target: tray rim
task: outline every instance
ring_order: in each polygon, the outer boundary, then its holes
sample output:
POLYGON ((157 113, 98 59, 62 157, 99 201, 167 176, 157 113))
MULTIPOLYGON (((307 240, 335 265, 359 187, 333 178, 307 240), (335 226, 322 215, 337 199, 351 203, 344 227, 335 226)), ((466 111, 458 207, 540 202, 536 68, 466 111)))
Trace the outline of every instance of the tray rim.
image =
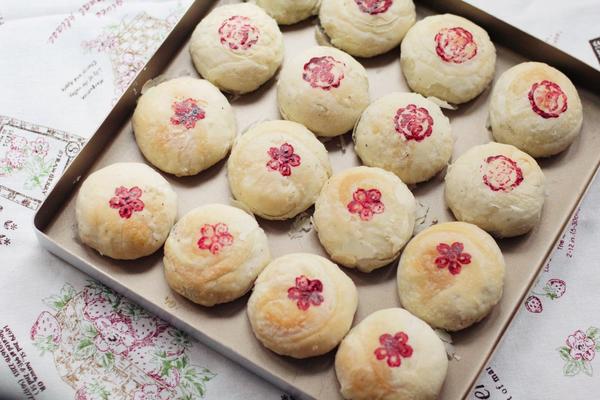
MULTIPOLYGON (((62 175, 34 215, 34 232, 42 247, 93 278, 98 280, 125 296, 135 301, 174 326, 188 333, 204 344, 289 393, 302 398, 312 398, 311 396, 255 363, 238 354, 227 346, 209 337, 159 305, 146 301, 143 296, 129 289, 117 279, 97 269, 93 265, 59 245, 45 231, 54 220, 54 214, 77 187, 81 174, 87 174, 97 157, 85 158, 91 151, 95 157, 102 153, 103 144, 108 143, 125 124, 134 109, 138 94, 144 83, 163 72, 169 66, 173 54, 181 51, 185 38, 189 36, 196 24, 214 4, 216 0, 194 0, 187 10, 112 109, 62 175), (99 134, 110 131, 112 126, 115 134, 99 134), (91 147, 99 150, 92 152, 91 147)), ((495 41, 531 60, 547 62, 567 72, 578 85, 600 95, 600 76, 599 71, 572 56, 462 0, 414 0, 439 13, 451 12, 472 20, 499 37, 495 41), (511 35, 520 35, 517 47, 514 41, 507 42, 511 35)), ((535 283, 535 279, 553 252, 555 243, 559 240, 573 214, 589 191, 594 178, 600 173, 600 159, 585 181, 585 187, 576 198, 567 218, 561 222, 559 231, 548 243, 542 262, 534 270, 530 281, 517 304, 521 304, 535 283)), ((493 346, 477 368, 478 372, 470 380, 461 398, 466 399, 484 368, 494 355, 519 310, 517 305, 511 311, 506 323, 498 330, 493 346)))

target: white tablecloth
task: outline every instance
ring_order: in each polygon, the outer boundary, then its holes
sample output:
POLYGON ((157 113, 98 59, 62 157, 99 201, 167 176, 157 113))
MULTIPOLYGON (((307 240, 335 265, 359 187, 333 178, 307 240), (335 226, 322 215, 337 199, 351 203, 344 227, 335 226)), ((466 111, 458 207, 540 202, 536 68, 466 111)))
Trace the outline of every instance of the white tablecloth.
MULTIPOLYGON (((32 230, 33 214, 60 173, 107 114, 112 105, 189 4, 191 0, 64 0, 48 2, 1 1, 0 6, 0 117, 0 297, 0 398, 78 399, 131 398, 138 400, 151 398, 274 399, 286 398, 278 389, 178 331, 41 249, 32 230)), ((600 235, 600 183, 596 182, 536 285, 527 307, 523 306, 500 349, 472 394, 475 399, 588 399, 600 397, 599 359, 600 335, 594 326, 600 326, 597 263, 597 239, 600 235)), ((591 40, 600 36, 600 5, 598 0, 575 0, 566 5, 556 0, 495 2, 471 1, 553 43, 598 68, 591 40)))

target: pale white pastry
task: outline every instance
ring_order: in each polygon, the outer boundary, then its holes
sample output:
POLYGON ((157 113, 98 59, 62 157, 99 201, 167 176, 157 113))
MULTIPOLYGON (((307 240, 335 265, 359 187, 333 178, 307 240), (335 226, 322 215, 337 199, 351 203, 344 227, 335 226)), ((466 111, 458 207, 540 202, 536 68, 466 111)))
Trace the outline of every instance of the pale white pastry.
POLYGON ((445 181, 445 195, 447 204, 458 220, 474 224, 498 237, 510 237, 525 234, 536 226, 540 218, 545 198, 545 178, 543 172, 532 157, 511 145, 492 143, 476 146, 470 149, 449 166, 445 181))
POLYGON ((356 152, 365 165, 383 168, 396 174, 406 185, 427 181, 447 166, 453 151, 453 139, 449 120, 442 112, 438 105, 416 93, 392 93, 381 98, 371 104, 364 112, 355 128, 353 137, 356 152))
POLYGON ((321 0, 254 0, 256 4, 262 8, 281 25, 289 25, 297 23, 317 14, 320 6, 321 0))
POLYGON ((361 57, 371 57, 385 53, 399 45, 409 28, 415 23, 416 15, 414 4, 412 0, 322 0, 319 16, 321 25, 332 45, 345 51, 354 56, 361 57))
POLYGON ((228 162, 228 178, 233 196, 247 207, 255 214, 270 220, 280 220, 292 218, 314 204, 323 186, 331 174, 331 167, 326 148, 310 131, 300 124, 289 121, 268 121, 255 125, 237 139, 228 162))
POLYGON ((512 67, 501 75, 493 88, 490 105, 490 122, 495 141, 514 145, 534 157, 547 157, 562 152, 575 140, 580 133, 583 121, 582 105, 577 90, 567 76, 547 64, 535 62, 527 62, 512 67))
POLYGON ((416 200, 405 184, 394 174, 379 168, 365 167, 354 167, 336 174, 326 183, 315 205, 315 212, 313 218, 320 242, 333 260, 345 266, 367 272, 385 266, 397 258, 401 250, 412 236, 415 223, 416 200))
POLYGON ((159 174, 145 164, 137 163, 116 163, 96 171, 89 175, 82 184, 76 199, 76 217, 79 237, 83 243, 97 250, 100 254, 116 259, 131 260, 152 254, 163 245, 175 221, 177 214, 177 196, 167 181, 159 174))
POLYGON ((283 61, 284 50, 283 37, 276 21, 261 8, 252 3, 238 3, 217 7, 202 20, 195 29, 190 42, 190 51, 194 65, 201 75, 222 90, 241 94, 254 91, 274 76, 283 61))
POLYGON ((349 55, 332 47, 317 46, 309 49, 296 56, 282 68, 277 88, 278 103, 281 114, 285 119, 299 122, 319 136, 326 136, 330 137, 343 134, 351 130, 363 111, 369 105, 369 84, 366 71, 362 65, 349 55))
POLYGON ((270 261, 270 253, 266 235, 252 216, 238 208, 219 204, 210 204, 193 209, 177 222, 166 241, 164 249, 164 273, 170 287, 183 296, 196 303, 207 306, 233 301, 249 291, 258 275, 270 261))
POLYGON ((456 104, 464 103, 474 98, 486 89, 491 82, 495 73, 496 51, 486 31, 467 19, 451 14, 428 16, 417 23, 409 30, 401 44, 401 67, 409 86, 415 91, 427 97, 432 96, 456 104))
POLYGON ((313 254, 303 253, 296 253, 283 256, 272 261, 258 277, 247 305, 248 316, 254 333, 259 341, 267 348, 279 354, 299 358, 305 358, 324 354, 336 347, 350 328, 357 308, 358 297, 355 285, 336 265, 324 258, 313 254))
POLYGON ((407 311, 399 308, 392 308, 377 311, 368 316, 351 330, 339 346, 335 360, 335 369, 343 398, 351 400, 433 400, 437 399, 447 373, 448 362, 444 345, 435 332, 424 322, 407 311))
POLYGON ((397 275, 398 292, 403 307, 435 328, 454 331, 466 328, 487 316, 502 296, 505 271, 505 265, 501 250, 490 235, 475 225, 462 222, 450 222, 431 226, 414 237, 405 248, 400 259, 397 275))
POLYGON ((182 77, 167 81, 149 89, 140 97, 132 119, 136 141, 142 153, 150 163, 165 172, 180 176, 194 175, 210 167, 225 157, 233 144, 237 130, 235 117, 232 108, 221 92, 208 81, 189 77, 182 77))

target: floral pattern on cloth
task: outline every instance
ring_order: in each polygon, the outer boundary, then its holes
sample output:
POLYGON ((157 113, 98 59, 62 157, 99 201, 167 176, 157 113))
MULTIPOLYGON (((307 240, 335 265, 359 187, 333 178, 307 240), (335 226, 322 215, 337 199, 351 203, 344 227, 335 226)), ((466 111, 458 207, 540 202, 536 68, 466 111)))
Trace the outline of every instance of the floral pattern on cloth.
POLYGON ((561 358, 565 363, 563 370, 563 374, 570 377, 582 373, 589 376, 593 376, 593 368, 591 363, 594 359, 597 351, 600 351, 600 329, 591 326, 587 331, 577 330, 567 337, 565 341, 566 345, 557 349, 561 358))
POLYGON ((445 62, 457 64, 461 64, 472 59, 477 55, 478 47, 471 32, 461 27, 455 27, 451 28, 444 28, 439 31, 434 38, 436 45, 436 54, 445 62))
POLYGON ((217 255, 224 247, 233 245, 234 239, 229 230, 227 225, 223 223, 218 223, 213 225, 209 224, 203 225, 200 231, 201 236, 197 243, 198 247, 203 250, 209 250, 213 255, 217 255))
POLYGON ((343 62, 341 62, 330 56, 324 56, 322 57, 314 57, 309 62, 304 65, 303 80, 309 83, 313 88, 317 88, 328 91, 334 88, 338 88, 345 77, 344 70, 346 66, 343 62))
POLYGON ((141 198, 143 192, 139 187, 135 186, 129 189, 121 185, 120 187, 116 188, 114 194, 116 195, 109 200, 109 206, 114 209, 117 209, 121 218, 126 219, 131 218, 134 212, 139 212, 143 210, 145 205, 141 198))
POLYGON ((426 108, 422 107, 418 107, 414 104, 410 104, 406 106, 398 109, 394 118, 395 129, 397 133, 404 136, 408 140, 413 140, 417 142, 421 142, 432 134, 434 122, 433 119, 426 108))
POLYGON ((546 119, 557 118, 568 109, 568 105, 567 96, 558 84, 544 79, 543 81, 534 83, 529 91, 528 96, 532 110, 543 118, 546 119))
POLYGON ((322 304, 324 300, 323 294, 323 285, 321 281, 317 279, 310 279, 304 275, 302 275, 295 278, 295 286, 288 288, 288 298, 296 302, 297 308, 303 311, 307 310, 312 306, 318 306, 322 304))
POLYGON ((365 221, 369 221, 373 218, 375 214, 382 214, 385 210, 384 204, 381 200, 382 194, 378 189, 371 189, 367 190, 359 187, 353 194, 353 200, 347 204, 348 211, 352 214, 358 214, 361 220, 365 221))
POLYGON ((252 23, 251 19, 245 16, 232 16, 223 22, 218 31, 221 44, 232 51, 243 51, 248 50, 254 46, 258 41, 260 37, 260 30, 256 25, 252 23))
POLYGON ((291 176, 293 167, 297 167, 301 165, 301 157, 297 154, 294 153, 294 147, 290 144, 286 142, 279 147, 270 147, 267 153, 270 158, 266 165, 270 171, 278 171, 283 177, 291 176))
POLYGON ((192 343, 187 336, 110 289, 91 280, 80 293, 67 283, 59 294, 43 300, 54 312, 42 311, 31 328, 31 339, 42 355, 51 352, 62 379, 75 390, 75 399, 134 399, 138 400, 161 399, 193 399, 205 397, 207 383, 215 376, 210 370, 190 364, 189 353, 192 343))
POLYGON ((393 3, 393 0, 354 0, 357 5, 362 12, 372 15, 375 15, 385 13, 390 7, 393 3))
POLYGON ((382 334, 379 338, 379 342, 381 346, 375 349, 374 353, 377 360, 386 360, 388 366, 393 368, 401 366, 402 358, 408 358, 412 356, 413 352, 413 348, 408 343, 409 336, 403 332, 398 332, 394 335, 388 333, 382 334))
POLYGON ((197 121, 202 120, 207 116, 205 112, 198 104, 198 100, 191 98, 186 98, 188 99, 173 102, 172 108, 174 114, 170 119, 171 124, 178 126, 182 124, 187 130, 195 128, 197 121))
POLYGON ((471 254, 464 252, 464 244, 460 242, 455 242, 450 245, 445 243, 440 243, 435 247, 439 255, 434 262, 438 268, 442 269, 447 268, 452 275, 458 275, 461 271, 462 267, 471 263, 471 254))
POLYGON ((26 189, 41 188, 52 169, 52 160, 48 160, 47 157, 50 147, 49 141, 43 137, 39 137, 34 140, 27 140, 26 137, 14 135, 6 151, 0 161, 0 177, 9 176, 20 171, 25 171, 27 174, 27 179, 24 184, 26 189))

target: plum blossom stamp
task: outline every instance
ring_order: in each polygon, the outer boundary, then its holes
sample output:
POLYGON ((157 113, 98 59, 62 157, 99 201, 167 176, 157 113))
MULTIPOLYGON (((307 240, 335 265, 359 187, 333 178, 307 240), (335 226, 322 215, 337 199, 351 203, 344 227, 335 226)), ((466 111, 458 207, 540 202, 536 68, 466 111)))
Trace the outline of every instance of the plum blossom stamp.
POLYGON ((206 112, 202 107, 198 105, 198 100, 192 98, 188 98, 183 100, 173 102, 172 107, 173 114, 170 119, 171 124, 178 126, 182 124, 187 130, 195 128, 197 121, 202 120, 206 117, 206 112))
POLYGON ((288 288, 288 298, 296 302, 297 308, 303 311, 307 310, 312 306, 318 306, 322 304, 324 300, 323 294, 323 285, 321 281, 317 279, 310 279, 304 275, 302 275, 295 278, 295 286, 288 288))
POLYGON ((392 5, 394 0, 354 0, 361 12, 373 15, 381 14, 387 12, 392 5))
POLYGON ((369 221, 373 218, 375 214, 382 214, 385 210, 385 206, 381 199, 383 194, 377 189, 371 189, 367 190, 359 187, 353 194, 352 199, 347 205, 348 211, 352 214, 358 214, 362 221, 369 221))
POLYGON ((589 376, 593 376, 593 371, 592 362, 595 358, 596 352, 600 351, 600 329, 593 327, 589 327, 585 332, 582 330, 577 330, 568 336, 565 341, 566 346, 559 347, 557 350, 561 358, 565 363, 563 369, 563 374, 570 377, 582 373, 589 376))
POLYGON ((198 247, 203 250, 209 250, 214 255, 218 255, 223 248, 223 247, 230 246, 234 243, 234 238, 231 234, 227 225, 223 223, 218 223, 216 224, 207 224, 203 225, 200 231, 201 236, 197 243, 198 247))
POLYGON ((330 56, 324 56, 322 57, 315 57, 310 60, 304 66, 303 79, 307 82, 314 88, 319 88, 328 91, 334 88, 338 88, 341 84, 345 76, 344 71, 346 65, 342 62, 330 56))
POLYGON ((193 399, 205 397, 207 383, 216 375, 207 369, 192 364, 188 353, 193 344, 187 336, 110 289, 95 282, 91 282, 79 293, 71 285, 65 284, 60 293, 43 300, 53 311, 42 311, 30 330, 30 338, 43 355, 47 353, 51 354, 60 377, 75 390, 75 398, 79 400, 88 399, 193 399))
POLYGON ((471 255, 464 251, 464 244, 460 242, 455 242, 451 244, 440 243, 435 247, 439 255, 434 261, 437 267, 441 269, 447 268, 452 275, 458 275, 461 271, 462 267, 471 263, 471 255))
POLYGON ((558 84, 544 79, 543 81, 534 83, 529 91, 528 96, 532 110, 545 119, 557 118, 568 109, 568 101, 566 95, 558 84))
POLYGON ((397 133, 403 135, 408 140, 413 140, 417 142, 421 142, 432 134, 434 122, 433 119, 426 108, 416 106, 415 104, 410 104, 405 107, 399 108, 396 113, 394 120, 395 128, 397 133))
POLYGON ((74 157, 79 153, 85 142, 84 138, 56 130, 4 116, 0 116, 0 196, 31 209, 36 210, 52 187, 54 182, 61 174, 74 157))
POLYGON ((522 170, 519 166, 517 162, 510 158, 503 155, 495 155, 486 158, 480 168, 483 178, 483 182, 491 190, 495 192, 503 192, 507 193, 512 191, 522 183, 524 179, 522 170))
POLYGON ((461 64, 472 59, 477 55, 478 47, 471 32, 461 27, 455 27, 451 28, 444 28, 439 31, 434 38, 436 45, 436 53, 444 62, 457 64, 461 64))
POLYGON ((229 18, 223 22, 218 31, 221 45, 235 52, 245 51, 250 49, 257 43, 260 38, 260 30, 248 17, 236 15, 229 18))
POLYGON ((394 335, 388 333, 382 334, 379 338, 379 342, 381 346, 375 349, 374 353, 377 360, 386 360, 388 366, 392 368, 399 367, 401 366, 402 358, 410 358, 413 353, 413 348, 408 343, 409 338, 407 334, 403 332, 398 332, 394 335))
POLYGON ((278 171, 282 176, 286 177, 292 175, 292 168, 297 167, 301 165, 301 157, 295 153, 294 147, 290 144, 286 142, 279 147, 270 147, 267 153, 270 158, 266 165, 269 171, 278 171))

